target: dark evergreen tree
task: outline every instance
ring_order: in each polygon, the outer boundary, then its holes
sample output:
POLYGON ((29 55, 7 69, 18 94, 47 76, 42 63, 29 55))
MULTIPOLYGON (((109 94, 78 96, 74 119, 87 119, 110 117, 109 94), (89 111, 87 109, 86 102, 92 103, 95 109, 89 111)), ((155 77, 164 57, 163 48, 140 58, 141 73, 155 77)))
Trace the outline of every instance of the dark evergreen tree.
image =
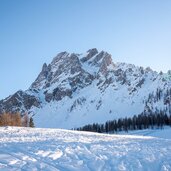
POLYGON ((33 118, 31 116, 29 123, 29 127, 30 127, 34 128, 35 126, 33 120, 33 118))

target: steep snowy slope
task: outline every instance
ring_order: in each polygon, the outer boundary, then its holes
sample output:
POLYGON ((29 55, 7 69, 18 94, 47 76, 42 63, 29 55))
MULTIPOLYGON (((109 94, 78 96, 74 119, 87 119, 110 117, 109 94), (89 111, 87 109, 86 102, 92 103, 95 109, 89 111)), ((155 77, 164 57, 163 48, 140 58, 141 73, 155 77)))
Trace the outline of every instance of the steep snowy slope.
POLYGON ((123 135, 110 135, 71 131, 56 129, 38 129, 5 127, 7 128, 0 128, 0 170, 7 171, 21 170, 28 171, 32 170, 61 171, 93 171, 97 170, 102 171, 130 171, 134 170, 143 171, 147 170, 152 171, 171 171, 171 140, 143 136, 123 135))
POLYGON ((149 113, 153 111, 163 111, 169 115, 171 112, 171 73, 169 70, 167 74, 160 73, 160 74, 148 68, 139 67, 129 64, 113 62, 111 55, 104 51, 98 52, 97 49, 90 49, 84 54, 79 54, 63 52, 58 54, 49 65, 44 64, 40 73, 28 90, 24 91, 19 91, 13 95, 5 99, 0 101, 0 113, 7 111, 13 112, 14 111, 19 111, 22 113, 28 112, 30 115, 34 115, 34 119, 36 127, 45 127, 70 128, 82 126, 86 124, 96 122, 103 123, 107 120, 122 117, 136 115, 144 112, 149 113))

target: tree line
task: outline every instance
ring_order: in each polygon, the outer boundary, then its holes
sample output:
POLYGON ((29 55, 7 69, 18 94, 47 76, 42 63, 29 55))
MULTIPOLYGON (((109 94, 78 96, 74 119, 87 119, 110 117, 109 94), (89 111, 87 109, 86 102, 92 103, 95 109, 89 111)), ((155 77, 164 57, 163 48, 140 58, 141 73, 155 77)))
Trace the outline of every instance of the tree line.
POLYGON ((125 131, 127 132, 131 130, 139 130, 152 128, 151 129, 157 128, 161 128, 161 129, 166 125, 171 126, 171 115, 164 114, 163 112, 158 112, 160 113, 152 113, 147 115, 143 113, 138 115, 139 116, 134 115, 133 117, 129 117, 121 118, 105 122, 104 124, 92 123, 94 124, 89 124, 79 128, 74 128, 74 130, 82 131, 86 131, 102 133, 116 133, 120 131, 125 131))
POLYGON ((0 126, 12 126, 27 127, 34 127, 34 125, 33 118, 31 117, 29 118, 28 114, 26 114, 22 116, 21 115, 20 113, 2 113, 4 114, 0 114, 0 126))

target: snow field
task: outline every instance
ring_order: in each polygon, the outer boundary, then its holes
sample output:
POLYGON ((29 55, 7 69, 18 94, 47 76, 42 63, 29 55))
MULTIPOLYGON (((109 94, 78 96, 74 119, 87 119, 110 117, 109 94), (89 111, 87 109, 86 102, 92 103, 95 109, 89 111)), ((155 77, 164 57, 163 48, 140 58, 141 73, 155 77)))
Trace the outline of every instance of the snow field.
POLYGON ((128 171, 137 170, 142 171, 146 170, 152 171, 156 170, 171 171, 171 140, 144 136, 124 135, 109 135, 93 133, 72 131, 57 129, 24 128, 8 127, 0 128, 0 171, 12 171, 16 170, 31 171, 29 170, 36 171, 40 170, 53 171, 92 171, 96 170, 101 171, 122 171, 124 170, 128 171))

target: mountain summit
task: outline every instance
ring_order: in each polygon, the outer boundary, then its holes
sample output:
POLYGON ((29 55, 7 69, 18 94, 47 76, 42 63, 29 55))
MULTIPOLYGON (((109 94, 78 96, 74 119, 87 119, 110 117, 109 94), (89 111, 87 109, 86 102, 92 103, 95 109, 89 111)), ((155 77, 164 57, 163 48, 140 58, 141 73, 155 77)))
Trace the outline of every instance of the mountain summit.
POLYGON ((104 51, 98 51, 95 47, 82 54, 63 52, 59 53, 52 61, 50 64, 43 64, 41 72, 27 91, 19 91, 3 100, 0 101, 0 113, 7 112, 15 112, 17 111, 23 114, 26 113, 33 115, 36 127, 46 127, 69 128, 77 127, 94 122, 104 122, 110 119, 118 118, 128 116, 132 116, 143 112, 148 114, 153 111, 165 111, 165 113, 171 113, 171 73, 169 70, 167 74, 160 73, 160 74, 148 68, 138 67, 132 64, 120 63, 114 63, 110 54, 104 51))

